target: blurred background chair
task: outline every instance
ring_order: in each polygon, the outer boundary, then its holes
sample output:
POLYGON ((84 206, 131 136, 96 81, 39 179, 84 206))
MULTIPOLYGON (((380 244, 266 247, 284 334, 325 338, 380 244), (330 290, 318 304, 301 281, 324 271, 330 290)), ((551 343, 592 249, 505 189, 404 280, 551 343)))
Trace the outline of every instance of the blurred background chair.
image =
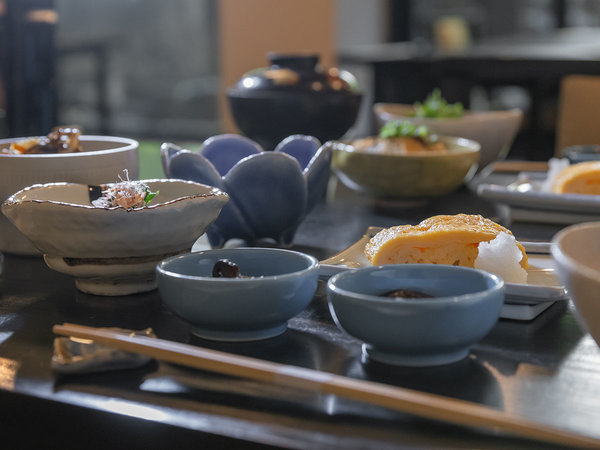
POLYGON ((600 105, 600 76, 584 75, 570 75, 562 78, 560 89, 560 96, 557 121, 555 154, 559 155, 561 150, 572 145, 591 145, 600 144, 600 123, 599 119, 600 105))

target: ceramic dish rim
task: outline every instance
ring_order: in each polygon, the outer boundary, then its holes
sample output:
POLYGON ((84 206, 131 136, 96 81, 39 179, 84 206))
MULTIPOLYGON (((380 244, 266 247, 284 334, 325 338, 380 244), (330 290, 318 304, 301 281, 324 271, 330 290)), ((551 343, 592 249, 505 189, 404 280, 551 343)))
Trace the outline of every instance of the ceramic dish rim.
MULTIPOLYGON (((458 145, 459 147, 446 150, 421 150, 404 153, 393 153, 373 152, 356 150, 352 142, 357 139, 351 140, 329 141, 325 143, 330 145, 332 150, 347 153, 354 154, 383 159, 388 158, 395 158, 416 159, 442 157, 453 157, 469 155, 475 155, 481 153, 481 144, 474 140, 455 136, 432 134, 430 137, 437 139, 441 142, 448 140, 454 145, 458 145)), ((376 138, 379 136, 367 136, 370 137, 376 138)))
MULTIPOLYGON (((112 136, 90 135, 81 135, 79 139, 84 142, 112 142, 122 144, 122 146, 114 148, 101 150, 76 152, 41 154, 18 154, 0 153, 0 157, 19 158, 31 158, 33 159, 40 158, 44 159, 51 158, 83 157, 91 155, 98 155, 125 152, 139 147, 139 142, 131 138, 112 136)), ((20 137, 0 139, 0 145, 4 145, 19 141, 35 138, 39 138, 44 136, 30 136, 28 137, 20 137)))
POLYGON ((231 282, 239 284, 250 284, 260 282, 265 282, 300 277, 313 271, 318 272, 320 265, 318 259, 305 253, 292 250, 277 248, 245 247, 239 247, 228 249, 212 249, 189 253, 182 255, 176 255, 165 259, 158 263, 156 269, 161 275, 175 279, 209 283, 218 283, 231 282), (286 253, 290 254, 301 255, 305 261, 309 263, 308 267, 303 269, 276 275, 259 276, 246 278, 239 278, 225 277, 221 278, 205 276, 187 275, 167 269, 166 267, 174 261, 180 259, 191 259, 210 252, 218 253, 216 252, 232 253, 240 250, 244 252, 264 252, 265 250, 269 253, 286 253))
MULTIPOLYGON (((404 117, 404 120, 416 120, 425 121, 433 123, 438 123, 442 122, 449 123, 457 123, 458 121, 469 122, 473 122, 486 121, 491 119, 504 116, 509 117, 518 117, 523 118, 524 114, 520 108, 514 108, 503 110, 482 111, 472 110, 465 110, 463 116, 459 117, 444 117, 438 118, 410 116, 397 116, 397 115, 385 110, 385 106, 390 105, 401 106, 407 109, 413 108, 413 105, 407 104, 384 102, 378 102, 373 105, 373 110, 376 115, 385 114, 389 116, 404 117)), ((390 121, 403 119, 390 119, 390 121)))
POLYGON ((564 250, 564 246, 562 244, 562 239, 568 234, 577 231, 588 229, 598 229, 599 222, 591 222, 589 223, 581 223, 565 228, 557 233, 552 240, 551 249, 552 256, 568 267, 574 273, 580 273, 585 277, 594 280, 600 280, 600 270, 595 269, 586 264, 579 262, 564 250))
POLYGON ((399 304, 407 304, 411 305, 424 304, 440 304, 475 303, 481 299, 482 294, 490 295, 504 290, 505 284, 503 280, 495 274, 481 270, 462 266, 450 266, 431 264, 389 264, 385 265, 372 266, 346 270, 335 275, 330 278, 327 283, 327 288, 338 294, 344 295, 347 300, 358 302, 379 303, 384 305, 399 304), (364 294, 342 288, 336 285, 337 281, 341 278, 351 277, 356 271, 369 272, 373 272, 386 269, 395 270, 409 270, 418 268, 427 271, 434 268, 444 271, 452 272, 452 271, 477 273, 481 275, 486 279, 491 280, 494 284, 486 289, 476 291, 464 294, 449 296, 438 296, 431 298, 420 298, 416 299, 408 298, 395 299, 369 294, 364 294))
POLYGON ((544 192, 536 190, 531 190, 522 192, 509 188, 510 185, 505 185, 489 183, 482 183, 477 186, 476 192, 478 196, 489 199, 493 201, 507 204, 508 206, 523 207, 557 212, 561 211, 575 213, 586 213, 592 215, 597 215, 600 211, 600 200, 595 195, 587 194, 576 194, 568 193, 562 194, 550 192, 544 192), (591 212, 583 210, 587 207, 593 207, 597 210, 591 212))
MULTIPOLYGON (((9 208, 29 204, 47 204, 62 208, 104 211, 118 211, 122 210, 128 213, 140 212, 146 210, 152 210, 179 202, 192 199, 201 198, 222 197, 229 198, 228 194, 215 187, 202 184, 187 180, 173 179, 145 179, 140 182, 168 184, 166 183, 194 185, 210 188, 208 193, 197 194, 182 196, 168 201, 146 206, 139 208, 126 209, 118 206, 106 207, 99 207, 91 205, 77 204, 54 200, 46 200, 34 199, 20 200, 15 198, 31 190, 38 190, 55 186, 90 186, 83 183, 57 182, 51 183, 35 184, 22 189, 12 195, 2 203, 2 208, 9 208)), ((117 183, 106 183, 101 186, 113 185, 117 183)))

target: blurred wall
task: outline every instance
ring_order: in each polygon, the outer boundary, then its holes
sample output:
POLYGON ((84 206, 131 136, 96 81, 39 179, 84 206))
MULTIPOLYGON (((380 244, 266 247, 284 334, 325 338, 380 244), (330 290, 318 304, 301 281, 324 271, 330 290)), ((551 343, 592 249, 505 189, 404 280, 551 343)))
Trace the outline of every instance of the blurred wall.
POLYGON ((186 139, 200 140, 220 132, 221 126, 217 112, 218 71, 217 0, 103 0, 99 1, 55 0, 59 17, 56 33, 57 63, 57 88, 60 123, 79 124, 89 133, 110 134, 166 140, 186 139))
POLYGON ((336 16, 335 0, 304 0, 300 1, 284 0, 218 0, 220 54, 221 94, 221 112, 223 119, 224 132, 234 132, 236 129, 231 118, 225 95, 226 89, 234 84, 246 71, 268 65, 266 55, 269 51, 282 52, 316 52, 321 54, 321 63, 325 68, 336 64, 337 43, 336 16))

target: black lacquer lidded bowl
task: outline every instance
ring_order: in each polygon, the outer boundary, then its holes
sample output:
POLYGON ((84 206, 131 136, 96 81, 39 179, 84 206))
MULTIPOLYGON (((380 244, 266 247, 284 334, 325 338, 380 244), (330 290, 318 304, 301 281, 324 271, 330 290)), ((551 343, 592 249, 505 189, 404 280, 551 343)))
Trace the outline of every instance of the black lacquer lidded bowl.
POLYGON ((296 134, 303 134, 315 136, 322 142, 341 138, 355 123, 360 107, 361 95, 356 78, 349 72, 335 68, 324 69, 320 67, 318 54, 286 54, 270 53, 268 56, 271 66, 248 71, 228 92, 228 100, 235 123, 243 134, 256 141, 266 149, 272 149, 285 137, 296 134))

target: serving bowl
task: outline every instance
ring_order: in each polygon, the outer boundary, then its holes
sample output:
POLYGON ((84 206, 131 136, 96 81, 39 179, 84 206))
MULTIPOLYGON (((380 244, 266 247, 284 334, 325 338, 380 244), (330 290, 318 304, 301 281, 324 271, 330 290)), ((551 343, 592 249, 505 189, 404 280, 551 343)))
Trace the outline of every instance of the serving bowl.
POLYGON ((410 105, 386 103, 378 103, 374 105, 374 112, 380 125, 396 120, 408 121, 420 125, 426 125, 431 132, 436 134, 466 138, 480 143, 481 149, 479 164, 479 170, 494 161, 504 159, 508 153, 516 135, 520 128, 523 121, 523 112, 519 109, 514 109, 498 111, 466 111, 462 117, 456 118, 430 118, 414 117, 414 108, 410 105))
POLYGON ((581 327, 592 335, 597 344, 600 346, 600 222, 590 222, 570 226, 557 233, 552 240, 551 251, 556 267, 556 275, 566 288, 575 305, 576 311, 576 317, 581 327))
POLYGON ((314 257, 294 251, 270 248, 230 248, 205 251, 169 258, 159 264, 156 269, 159 293, 164 304, 182 318, 191 323, 193 334, 206 339, 225 341, 243 341, 265 339, 283 333, 287 327, 287 321, 305 309, 312 299, 317 287, 319 264, 314 257), (241 278, 216 278, 212 276, 213 266, 221 259, 227 259, 239 267, 241 278))
POLYGON ((330 311, 338 327, 350 335, 364 342, 362 349, 365 356, 379 362, 405 366, 429 366, 446 364, 458 361, 466 357, 471 346, 489 333, 499 319, 504 299, 504 282, 497 276, 486 272, 466 267, 422 264, 375 266, 342 272, 328 280, 327 292, 330 311), (383 294, 397 289, 411 290, 429 294, 431 298, 387 298, 383 294))
POLYGON ((28 187, 9 197, 2 205, 2 211, 29 240, 41 251, 48 266, 57 271, 76 277, 76 287, 83 292, 99 295, 123 295, 156 289, 154 271, 155 265, 164 258, 189 251, 196 240, 216 218, 228 199, 227 195, 215 188, 183 180, 144 180, 150 189, 158 194, 147 206, 129 210, 118 207, 105 208, 92 206, 90 200, 90 187, 86 184, 64 183, 52 183, 28 187))
POLYGON ((330 141, 324 145, 332 149, 332 168, 342 183, 352 189, 367 193, 377 197, 396 199, 419 198, 429 198, 445 195, 455 190, 476 171, 480 147, 476 141, 446 136, 431 136, 432 141, 443 142, 448 150, 444 151, 431 150, 405 153, 387 153, 356 150, 355 141, 330 141))
MULTIPOLYGON (((137 179, 139 174, 138 141, 120 137, 83 135, 79 139, 83 152, 76 153, 32 154, 17 155, 0 153, 0 202, 21 189, 36 184, 55 182, 68 182, 98 185, 116 180, 119 173, 126 169, 132 179, 137 179)), ((14 227, 4 216, 0 216, 0 251, 17 254, 28 255, 40 254, 39 252, 27 238, 14 227)), ((0 139, 0 148, 9 147, 11 143, 21 141, 28 138, 0 139)))
POLYGON ((169 177, 190 180, 216 187, 229 194, 231 200, 224 208, 218 219, 206 231, 212 247, 221 247, 230 239, 242 239, 253 245, 262 238, 273 239, 283 246, 288 246, 292 243, 296 230, 306 215, 323 196, 327 186, 330 171, 331 151, 328 146, 321 146, 319 141, 312 136, 296 135, 287 137, 272 151, 265 151, 255 142, 245 137, 231 134, 213 136, 205 141, 198 152, 192 152, 169 143, 162 144, 161 150, 164 172, 169 177))

